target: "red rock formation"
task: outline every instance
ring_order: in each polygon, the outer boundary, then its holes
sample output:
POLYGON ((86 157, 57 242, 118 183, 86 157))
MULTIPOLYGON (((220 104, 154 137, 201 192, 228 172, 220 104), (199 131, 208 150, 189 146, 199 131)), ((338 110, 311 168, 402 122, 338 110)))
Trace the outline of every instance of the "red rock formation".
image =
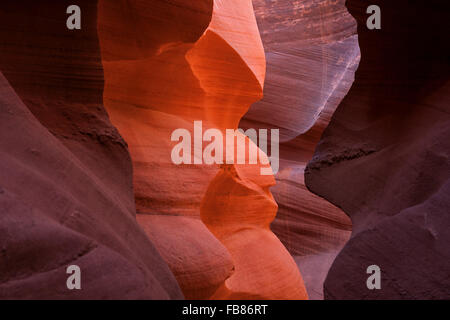
POLYGON ((382 30, 368 30, 366 26, 366 1, 348 0, 347 6, 358 23, 358 33, 361 50, 361 63, 352 89, 337 110, 306 170, 306 183, 311 190, 339 206, 351 217, 353 224, 352 237, 332 266, 325 283, 325 297, 331 299, 448 299, 450 291, 448 272, 450 268, 450 239, 448 231, 450 224, 450 163, 449 159, 450 147, 450 99, 448 51, 449 47, 447 30, 441 24, 448 19, 448 8, 443 1, 398 1, 376 0, 371 3, 379 5, 382 11, 382 30), (374 264, 381 268, 381 290, 368 290, 366 268, 374 264))
POLYGON ((175 275, 186 297, 192 299, 204 299, 212 296, 223 283, 225 279, 229 278, 235 269, 229 252, 216 238, 212 237, 210 232, 201 220, 186 217, 167 215, 168 216, 160 215, 138 214, 137 217, 138 221, 144 228, 147 234, 155 245, 175 275))
POLYGON ((306 299, 307 295, 302 279, 295 263, 292 258, 275 235, 270 231, 270 225, 276 214, 277 206, 269 190, 274 183, 274 179, 270 176, 257 178, 259 174, 259 167, 253 168, 237 166, 224 166, 210 185, 202 206, 202 219, 210 229, 224 244, 231 254, 235 265, 235 272, 211 298, 216 299, 306 299))
POLYGON ((228 165, 220 168, 216 165, 174 165, 170 153, 176 143, 170 141, 171 132, 181 127, 193 133, 193 120, 202 120, 205 128, 237 128, 239 121, 252 103, 261 98, 265 72, 265 60, 251 1, 199 1, 189 4, 184 1, 163 4, 156 2, 124 1, 120 3, 99 1, 99 30, 106 84, 104 93, 105 103, 112 120, 129 145, 134 167, 134 180, 137 208, 142 217, 138 218, 174 272, 186 296, 190 298, 261 298, 298 299, 306 297, 301 277, 292 258, 268 227, 276 212, 276 205, 268 189, 274 182, 272 177, 260 178, 260 165, 246 166, 228 165), (130 20, 142 32, 137 36, 129 29, 130 20), (246 196, 232 193, 242 187, 246 196), (205 265, 197 265, 188 260, 205 261, 205 265), (191 250, 187 244, 193 244, 199 250, 191 250), (200 216, 212 233, 198 220, 200 216), (194 12, 193 16, 184 16, 185 12, 194 12), (248 257, 248 250, 254 251, 254 256, 248 257), (187 264, 180 264, 180 251, 182 258, 187 264), (232 264, 236 270, 230 277, 232 264), (117 40, 128 38, 125 44, 117 40), (162 18, 165 32, 159 32, 162 27, 162 18), (153 216, 162 214, 174 217, 153 216), (230 177, 228 172, 238 172, 230 177), (169 247, 166 241, 173 241, 169 247))
POLYGON ((328 124, 334 111, 353 83, 353 76, 359 61, 359 50, 356 33, 356 23, 345 8, 345 1, 312 0, 306 1, 271 0, 254 0, 255 12, 266 52, 267 66, 267 74, 264 91, 264 98, 252 106, 240 123, 242 128, 280 128, 280 134, 283 141, 280 147, 280 170, 276 177, 277 185, 271 189, 279 207, 277 216, 271 228, 298 262, 306 283, 311 299, 322 299, 322 284, 333 258, 349 239, 351 227, 349 219, 342 211, 306 189, 303 176, 306 164, 311 158, 322 133, 328 124))
POLYGON ((241 123, 245 127, 280 128, 281 141, 288 141, 308 131, 327 110, 327 117, 331 115, 349 88, 355 67, 358 62, 359 51, 357 41, 355 20, 348 14, 343 1, 313 0, 302 1, 270 0, 254 0, 255 12, 266 52, 267 66, 267 75, 263 99, 252 106, 241 123))
MULTIPOLYGON (((350 223, 338 206, 352 217, 353 237, 335 261, 325 284, 326 298, 448 298, 449 240, 448 234, 450 201, 448 44, 441 22, 447 19, 444 4, 435 0, 417 2, 374 0, 382 9, 382 31, 369 31, 365 26, 367 4, 357 0, 348 0, 349 9, 358 21, 362 60, 355 85, 341 104, 306 171, 306 183, 318 196, 306 190, 303 176, 306 165, 333 113, 351 85, 359 57, 353 21, 340 1, 316 0, 301 1, 259 0, 253 1, 266 53, 266 60, 250 0, 98 1, 89 1, 78 1, 82 9, 82 31, 69 31, 65 27, 67 1, 1 1, 0 10, 0 298, 161 298, 183 298, 180 287, 187 298, 238 299, 303 299, 307 297, 297 262, 311 297, 320 299, 322 282, 337 252, 348 239, 350 223), (281 128, 281 170, 275 177, 259 175, 262 165, 174 165, 170 156, 174 143, 169 138, 176 128, 192 129, 194 120, 201 120, 206 128, 281 128), (78 264, 83 270, 82 292, 66 289, 67 265, 78 264), (382 291, 368 291, 366 268, 373 263, 382 267, 382 291), (421 12, 422 24, 410 24, 411 15, 421 12)), ((246 138, 247 148, 254 145, 246 138)))
POLYGON ((96 1, 77 1, 83 8, 83 26, 81 31, 69 31, 66 27, 66 8, 72 3, 68 1, 5 1, 0 4, 0 70, 8 80, 0 76, 0 298, 85 299, 174 299, 183 297, 173 275, 135 219, 135 207, 132 189, 131 164, 125 143, 110 122, 102 105, 103 80, 96 28, 96 1), (66 267, 72 264, 80 266, 82 273, 82 290, 69 291, 66 286, 66 267))

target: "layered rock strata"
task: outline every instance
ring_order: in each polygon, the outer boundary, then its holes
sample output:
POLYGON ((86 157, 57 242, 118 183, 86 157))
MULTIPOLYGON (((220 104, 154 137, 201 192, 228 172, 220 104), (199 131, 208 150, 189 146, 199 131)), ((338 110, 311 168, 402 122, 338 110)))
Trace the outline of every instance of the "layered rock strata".
MULTIPOLYGON (((272 176, 260 176, 261 163, 254 165, 207 165, 195 158, 196 152, 192 148, 192 159, 201 163, 174 165, 170 154, 176 143, 169 138, 176 129, 186 129, 194 136, 194 121, 202 121, 204 130, 214 127, 224 133, 226 129, 236 129, 240 120, 251 104, 261 98, 265 74, 265 59, 251 1, 198 1, 189 4, 179 0, 173 3, 129 1, 116 2, 99 1, 99 31, 105 77, 104 101, 112 120, 129 145, 134 168, 134 184, 139 221, 173 270, 187 298, 230 298, 299 299, 307 297, 300 274, 293 259, 269 228, 276 213, 277 206, 268 189, 275 182, 272 176), (192 261, 204 262, 203 266, 196 266, 192 261), (183 266, 180 260, 189 262, 183 266), (118 41, 127 38, 125 42, 118 41)), ((245 136, 246 148, 250 148, 251 142, 245 136)))
POLYGON ((280 128, 280 170, 276 176, 276 185, 271 189, 275 199, 279 206, 277 216, 271 226, 273 230, 297 261, 304 277, 311 299, 323 299, 322 285, 333 258, 349 239, 351 230, 351 222, 345 213, 325 200, 313 194, 305 187, 303 174, 306 164, 312 157, 316 146, 333 113, 350 88, 360 58, 355 21, 347 11, 344 0, 336 1, 320 1, 254 0, 255 12, 266 54, 267 70, 263 99, 253 104, 239 124, 244 128, 280 128))
POLYGON ((110 121, 102 105, 103 75, 97 33, 97 12, 96 1, 77 1, 83 9, 83 29, 75 32, 66 28, 66 8, 72 3, 67 1, 14 1, 4 0, 0 7, 0 185, 0 299, 182 299, 183 295, 171 271, 136 220, 134 198, 132 187, 132 167, 126 144, 110 121), (66 269, 71 264, 81 268, 82 290, 68 290, 66 269))
POLYGON ((325 282, 325 298, 333 299, 449 299, 450 241, 448 231, 450 224, 450 166, 449 155, 450 149, 449 130, 450 126, 449 47, 447 32, 441 22, 448 20, 448 8, 443 1, 372 1, 381 8, 382 16, 381 30, 369 30, 366 26, 366 1, 348 0, 347 7, 358 23, 358 33, 361 50, 361 61, 353 87, 339 107, 324 134, 312 160, 308 165, 305 177, 307 186, 313 191, 341 208, 351 217, 353 224, 352 237, 334 262, 325 282), (381 290, 368 290, 366 268, 375 264, 381 268, 381 290))

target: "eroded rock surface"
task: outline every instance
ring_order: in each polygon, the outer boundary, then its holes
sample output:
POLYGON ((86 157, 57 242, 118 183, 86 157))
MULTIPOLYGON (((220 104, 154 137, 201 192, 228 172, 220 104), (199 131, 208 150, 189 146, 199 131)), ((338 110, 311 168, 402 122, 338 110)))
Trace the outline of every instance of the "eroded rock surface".
POLYGON ((448 299, 450 291, 448 272, 450 268, 450 240, 448 230, 450 223, 450 138, 450 99, 448 51, 449 47, 447 30, 442 29, 442 21, 448 20, 448 8, 443 1, 372 1, 382 9, 382 29, 371 31, 366 28, 366 1, 348 0, 347 5, 351 14, 357 19, 359 41, 361 49, 361 61, 353 87, 336 112, 307 168, 306 183, 311 190, 343 209, 351 217, 353 224, 352 238, 335 260, 325 283, 325 297, 329 299, 448 299), (368 290, 366 268, 374 264, 381 268, 381 290, 368 290), (420 17, 420 21, 410 21, 413 16, 420 17))
POLYGON ((260 178, 261 164, 248 166, 192 164, 175 165, 171 158, 171 150, 177 143, 170 140, 171 134, 177 129, 186 129, 194 136, 194 121, 202 121, 204 129, 215 128, 223 132, 227 129, 236 129, 240 120, 252 103, 261 98, 266 69, 264 51, 259 34, 251 1, 206 1, 165 3, 134 1, 120 3, 99 1, 99 30, 106 84, 104 93, 105 103, 112 120, 129 145, 134 167, 134 185, 138 212, 144 216, 138 219, 151 238, 164 237, 154 242, 174 272, 187 298, 227 298, 300 299, 307 298, 302 279, 293 259, 268 226, 275 216, 277 206, 268 190, 274 183, 274 177, 260 178), (137 36, 126 28, 130 23, 135 24, 141 32, 137 36), (179 252, 184 252, 181 258, 193 261, 183 265, 179 263, 179 252), (241 173, 225 179, 229 171, 241 173), (129 36, 129 44, 118 41, 129 36), (206 261, 205 265, 196 265, 195 261, 206 261), (242 187, 244 194, 234 193, 242 187), (216 224, 224 215, 227 220, 216 224), (194 243, 198 250, 187 247, 194 243), (171 247, 164 242, 174 240, 171 247), (124 4, 128 10, 118 10, 124 4), (186 241, 177 238, 182 235, 186 241), (222 183, 221 176, 227 181, 222 183))
POLYGON ((276 177, 276 185, 271 189, 275 199, 279 206, 277 216, 272 225, 272 229, 299 263, 312 300, 324 298, 321 287, 328 269, 332 261, 328 257, 337 253, 350 238, 351 222, 344 212, 307 190, 304 184, 304 169, 307 162, 311 159, 315 148, 334 111, 351 86, 360 57, 356 31, 356 22, 347 11, 344 0, 336 1, 321 1, 254 0, 255 12, 266 52, 267 70, 263 99, 253 104, 239 124, 244 128, 273 128, 280 129, 281 144, 280 149, 280 170, 276 177), (302 262, 309 266, 302 270, 302 262), (320 267, 325 272, 316 272, 320 267), (316 268, 308 267, 316 264, 316 268))
POLYGON ((0 297, 11 299, 182 299, 183 295, 171 271, 135 219, 135 206, 132 188, 131 161, 124 141, 110 121, 102 104, 103 76, 96 28, 96 1, 78 1, 83 8, 83 30, 75 33, 66 29, 66 8, 72 3, 68 1, 6 1, 0 3, 0 72, 0 77, 0 297), (82 272, 82 290, 68 290, 66 268, 73 264, 78 265, 82 272))

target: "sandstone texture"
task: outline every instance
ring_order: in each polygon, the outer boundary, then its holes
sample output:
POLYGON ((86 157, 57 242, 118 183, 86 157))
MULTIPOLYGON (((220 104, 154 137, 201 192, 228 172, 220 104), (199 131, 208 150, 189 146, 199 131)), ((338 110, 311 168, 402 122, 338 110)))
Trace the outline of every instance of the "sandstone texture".
MULTIPOLYGON (((306 299, 307 295, 300 273, 292 257, 270 229, 270 224, 276 215, 277 205, 268 189, 275 184, 273 176, 260 176, 261 161, 256 165, 209 165, 200 163, 176 165, 171 158, 171 151, 177 142, 170 141, 171 133, 178 129, 186 129, 194 136, 194 121, 202 121, 204 129, 216 128, 224 133, 226 129, 237 129, 240 120, 251 105, 262 97, 266 68, 265 56, 251 0, 209 1, 202 0, 191 3, 179 0, 174 3, 131 1, 117 2, 99 1, 99 34, 105 78, 104 101, 112 122, 128 143, 134 167, 134 187, 139 221, 161 252, 177 278, 187 298, 216 299, 306 299), (141 32, 130 31, 129 24, 134 24, 141 32), (128 10, 119 10, 125 5, 128 10)), ((247 150, 253 143, 245 136, 247 150)), ((234 151, 237 155, 241 150, 237 147, 234 151)))
POLYGON ((103 77, 97 34, 97 12, 96 1, 78 1, 85 8, 83 30, 73 35, 65 26, 66 21, 65 10, 71 4, 67 1, 2 1, 0 15, 0 160, 0 299, 182 299, 183 295, 172 273, 135 218, 135 207, 132 186, 132 167, 126 144, 110 121, 102 105, 103 77), (82 290, 68 290, 66 286, 66 268, 74 263, 82 269, 82 290))
POLYGON ((2 0, 0 4, 0 299, 444 299, 449 299, 450 237, 447 232, 450 225, 450 92, 447 30, 441 26, 449 19, 444 1, 373 0, 382 10, 382 30, 367 30, 367 1, 355 0, 78 0, 82 15, 81 30, 66 29, 68 0, 2 0), (280 129, 280 168, 272 171, 268 160, 271 154, 240 131, 232 139, 243 144, 213 155, 219 163, 204 161, 213 144, 227 143, 226 131, 240 129, 280 129), (182 153, 191 163, 175 164, 174 149, 181 144, 173 134, 181 129, 191 137, 189 150, 182 153), (366 268, 371 265, 380 265, 382 290, 368 290, 366 268), (69 290, 66 285, 69 265, 81 267, 82 290, 69 290), (220 135, 198 144, 195 138, 210 129, 220 135), (249 164, 251 150, 258 152, 255 163, 249 164), (235 163, 226 162, 231 154, 235 163))
POLYGON ((308 165, 305 175, 306 184, 314 192, 338 206, 352 218, 353 228, 351 239, 337 257, 325 281, 325 299, 448 299, 450 292, 449 272, 450 268, 450 241, 448 230, 450 223, 450 142, 449 138, 450 122, 449 52, 448 33, 440 24, 448 19, 448 8, 443 1, 372 1, 382 8, 382 29, 370 31, 366 26, 366 5, 364 1, 348 0, 347 7, 358 23, 358 33, 361 52, 361 62, 352 88, 335 113, 318 146, 313 159, 308 165), (374 264, 381 268, 381 290, 368 290, 366 286, 366 268, 374 264), (414 16, 421 21, 411 21, 414 16))
POLYGON ((253 0, 255 11, 265 51, 267 63, 267 71, 263 99, 253 104, 239 124, 244 128, 280 128, 280 172, 275 176, 276 184, 271 190, 279 207, 277 215, 271 226, 273 230, 297 261, 304 277, 311 299, 323 299, 322 285, 327 271, 333 260, 328 257, 337 253, 349 239, 351 230, 351 222, 345 213, 325 200, 311 193, 304 185, 304 168, 313 155, 316 146, 333 113, 350 88, 360 57, 356 29, 356 22, 346 9, 344 0, 336 1, 317 1, 253 0), (325 272, 316 272, 321 268, 325 272))

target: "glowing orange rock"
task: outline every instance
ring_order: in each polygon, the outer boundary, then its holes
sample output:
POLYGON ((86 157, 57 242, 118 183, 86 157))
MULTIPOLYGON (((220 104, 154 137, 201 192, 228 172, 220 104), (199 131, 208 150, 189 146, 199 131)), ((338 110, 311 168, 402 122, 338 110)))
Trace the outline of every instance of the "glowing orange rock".
POLYGON ((322 134, 338 105, 350 89, 359 60, 359 50, 356 32, 356 23, 345 7, 345 0, 304 0, 300 1, 278 0, 254 0, 255 13, 266 53, 267 67, 263 99, 253 104, 240 123, 241 128, 280 128, 280 170, 275 176, 277 184, 271 190, 279 208, 276 218, 271 226, 273 231, 280 239, 298 263, 311 299, 323 299, 323 282, 333 259, 350 237, 351 222, 344 212, 327 201, 311 193, 304 184, 304 170, 307 162, 311 159, 322 134))
POLYGON ((231 254, 235 265, 236 271, 215 294, 212 298, 223 299, 306 299, 307 295, 302 279, 295 262, 279 240, 270 230, 270 224, 276 216, 277 206, 268 188, 276 183, 271 175, 264 178, 254 179, 260 177, 254 166, 254 171, 247 167, 225 165, 210 185, 202 206, 202 219, 212 231, 225 245, 231 254))
POLYGON ((265 57, 252 6, 251 1, 234 0, 230 1, 198 1, 193 2, 178 1, 174 4, 157 5, 153 2, 125 1, 127 10, 121 10, 120 6, 109 1, 99 1, 99 33, 105 73, 104 101, 112 121, 128 143, 134 166, 134 182, 137 210, 144 215, 137 218, 173 270, 187 298, 239 298, 298 299, 307 298, 301 276, 292 258, 268 227, 278 210, 268 188, 274 184, 273 176, 260 176, 260 165, 230 165, 220 168, 216 165, 174 165, 170 157, 174 143, 169 140, 174 129, 183 128, 192 131, 192 121, 201 119, 207 128, 234 129, 251 104, 261 98, 265 74, 265 57), (214 260, 213 253, 229 251, 230 257, 221 253, 218 260, 206 264, 225 271, 199 276, 194 273, 205 269, 191 261, 177 265, 177 252, 184 252, 190 260, 214 260), (186 225, 177 227, 176 218, 168 223, 167 217, 150 217, 156 214, 181 215, 195 221, 190 234, 186 225), (201 217, 212 233, 198 225, 202 200, 201 217), (189 247, 188 243, 196 243, 201 250, 197 253, 189 247), (231 277, 228 271, 231 262, 236 270, 231 277), (220 287, 215 293, 210 292, 215 287, 220 287), (167 235, 172 232, 180 236, 167 235))
POLYGON ((152 242, 156 245, 163 257, 168 263, 186 297, 193 299, 199 299, 211 296, 234 271, 234 267, 229 252, 220 243, 216 238, 212 237, 210 232, 201 220, 187 217, 177 216, 147 215, 137 215, 137 221, 141 224, 152 242))

